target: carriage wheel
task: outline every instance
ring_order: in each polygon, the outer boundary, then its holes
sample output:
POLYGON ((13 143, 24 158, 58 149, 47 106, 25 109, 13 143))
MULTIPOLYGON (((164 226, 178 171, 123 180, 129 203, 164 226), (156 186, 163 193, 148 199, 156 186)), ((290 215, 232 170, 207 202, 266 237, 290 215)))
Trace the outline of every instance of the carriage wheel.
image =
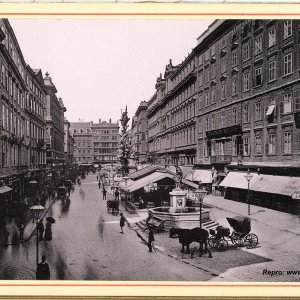
POLYGON ((217 249, 220 251, 225 251, 228 247, 228 242, 224 239, 220 239, 217 244, 217 249))
POLYGON ((216 248, 217 246, 217 239, 213 237, 210 237, 208 240, 208 244, 210 247, 211 248, 216 248))
POLYGON ((251 233, 247 235, 246 235, 244 239, 244 245, 248 248, 255 248, 257 246, 258 242, 258 238, 256 234, 251 233))

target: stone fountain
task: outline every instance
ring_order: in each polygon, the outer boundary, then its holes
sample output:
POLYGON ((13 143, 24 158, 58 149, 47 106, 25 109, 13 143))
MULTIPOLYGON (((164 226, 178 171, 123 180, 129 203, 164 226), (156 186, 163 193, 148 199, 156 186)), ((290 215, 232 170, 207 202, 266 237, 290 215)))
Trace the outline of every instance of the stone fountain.
MULTIPOLYGON (((186 196, 187 192, 181 189, 181 178, 175 178, 176 186, 170 193, 170 207, 159 207, 153 208, 148 211, 149 215, 149 219, 156 219, 164 221, 164 228, 192 228, 200 226, 200 208, 195 206, 190 207, 186 206, 186 196)), ((210 214, 209 210, 202 208, 202 224, 210 221, 210 214)))

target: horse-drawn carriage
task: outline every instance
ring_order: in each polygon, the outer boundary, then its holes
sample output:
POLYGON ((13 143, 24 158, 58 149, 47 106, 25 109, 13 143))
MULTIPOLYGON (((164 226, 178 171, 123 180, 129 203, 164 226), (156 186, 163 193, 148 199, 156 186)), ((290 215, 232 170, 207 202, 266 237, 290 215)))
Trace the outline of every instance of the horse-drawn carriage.
POLYGON ((69 194, 67 188, 65 186, 61 186, 57 188, 57 198, 64 199, 68 196, 69 196, 69 194))
POLYGON ((117 200, 107 200, 107 213, 112 212, 113 215, 118 215, 119 211, 119 201, 117 200))
POLYGON ((233 231, 230 235, 230 229, 226 227, 221 226, 217 226, 215 230, 209 229, 211 235, 209 239, 208 238, 208 243, 211 248, 216 248, 220 251, 225 251, 228 247, 228 241, 231 241, 232 244, 239 246, 245 246, 248 248, 255 248, 258 243, 258 238, 256 234, 250 233, 251 229, 251 222, 250 218, 237 216, 232 218, 226 218, 229 224, 233 229, 233 231))

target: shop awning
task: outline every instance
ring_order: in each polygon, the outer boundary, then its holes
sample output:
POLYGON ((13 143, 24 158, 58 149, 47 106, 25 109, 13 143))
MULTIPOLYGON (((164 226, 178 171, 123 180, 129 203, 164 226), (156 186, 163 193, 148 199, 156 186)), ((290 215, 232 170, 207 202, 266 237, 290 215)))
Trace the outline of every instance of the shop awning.
POLYGON ((182 179, 182 183, 188 186, 192 187, 196 189, 198 188, 198 184, 193 183, 193 182, 186 179, 182 179))
POLYGON ((258 180, 251 186, 251 190, 258 192, 262 192, 269 193, 291 196, 298 191, 298 190, 300 186, 300 178, 294 177, 282 176, 264 175, 260 175, 258 180))
POLYGON ((0 194, 2 194, 12 191, 13 189, 7 186, 1 186, 0 189, 0 194))
MULTIPOLYGON (((244 172, 229 172, 225 178, 219 185, 219 186, 235 188, 242 189, 248 189, 248 182, 245 177, 245 175, 248 173, 244 172)), ((258 180, 259 176, 257 173, 251 173, 253 176, 250 182, 250 189, 252 189, 253 184, 258 180)))
MULTIPOLYGON (((127 189, 129 192, 133 192, 146 186, 152 183, 154 183, 165 178, 169 178, 174 179, 174 177, 172 174, 161 172, 155 172, 138 180, 130 182, 130 185, 128 181, 127 184, 127 189)), ((121 183, 123 184, 120 184, 121 188, 125 189, 125 183, 121 183)))
POLYGON ((212 174, 211 170, 192 170, 194 171, 190 171, 185 178, 186 179, 195 182, 200 182, 205 184, 210 183, 212 183, 212 174))

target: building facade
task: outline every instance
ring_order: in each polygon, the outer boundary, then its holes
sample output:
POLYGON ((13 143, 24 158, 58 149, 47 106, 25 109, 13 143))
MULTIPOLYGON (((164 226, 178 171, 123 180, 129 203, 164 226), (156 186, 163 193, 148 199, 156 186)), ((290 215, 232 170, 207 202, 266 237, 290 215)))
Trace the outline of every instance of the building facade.
POLYGON ((45 107, 46 91, 41 70, 32 70, 29 65, 27 65, 26 72, 26 82, 28 90, 25 105, 25 110, 27 114, 28 118, 26 122, 26 126, 29 132, 30 143, 28 151, 28 155, 29 167, 31 169, 31 173, 41 173, 38 171, 45 171, 46 167, 46 147, 44 142, 45 138, 46 127, 45 116, 45 107))
POLYGON ((296 121, 300 108, 300 85, 299 20, 244 20, 242 21, 216 21, 207 32, 198 39, 199 44, 194 50, 197 56, 198 90, 198 161, 203 162, 208 161, 212 163, 220 161, 233 162, 296 162, 300 154, 299 125, 296 121))
POLYGON ((70 122, 70 130, 72 137, 73 135, 74 143, 74 159, 76 163, 81 164, 92 164, 93 162, 93 137, 91 129, 91 123, 89 122, 70 122))
POLYGON ((65 162, 66 166, 67 166, 71 167, 74 162, 74 139, 70 131, 70 122, 64 116, 64 144, 65 162))
MULTIPOLYGON (((24 191, 24 185, 27 175, 29 164, 28 158, 30 138, 30 132, 26 126, 29 118, 25 111, 25 102, 27 94, 26 77, 26 64, 14 33, 9 23, 6 19, 0 19, 0 59, 1 69, 0 84, 1 96, 0 100, 1 108, 1 136, 0 143, 1 151, 0 162, 1 166, 0 171, 0 186, 4 188, 1 192, 1 198, 11 195, 14 202, 19 200, 21 195, 24 191), (6 193, 6 191, 11 191, 12 194, 6 193)), ((6 199, 2 199, 2 204, 6 203, 6 199)), ((12 202, 7 202, 8 205, 12 205, 12 202)))
POLYGON ((105 164, 115 164, 117 161, 117 155, 119 139, 119 126, 118 122, 113 124, 111 119, 109 119, 109 122, 103 121, 102 122, 100 118, 99 123, 95 123, 91 122, 91 129, 93 137, 93 161, 98 163, 105 164))
POLYGON ((149 161, 164 164, 177 164, 192 165, 195 161, 197 152, 196 129, 196 99, 197 95, 196 88, 196 82, 197 76, 195 66, 195 57, 193 52, 179 65, 173 67, 171 59, 166 68, 163 79, 161 74, 157 79, 155 95, 149 100, 147 113, 148 123, 148 137, 149 161))
POLYGON ((65 108, 61 98, 57 98, 56 94, 57 90, 55 86, 52 81, 52 79, 49 75, 49 73, 45 73, 44 82, 47 91, 46 102, 46 114, 47 134, 46 132, 47 167, 52 169, 63 170, 65 161, 64 148, 64 113, 66 112, 66 108, 65 108))
POLYGON ((135 161, 138 163, 146 163, 147 161, 147 154, 148 150, 147 143, 147 123, 148 125, 147 116, 147 111, 148 105, 146 101, 142 101, 139 106, 132 121, 132 148, 134 152, 135 157, 135 161))

